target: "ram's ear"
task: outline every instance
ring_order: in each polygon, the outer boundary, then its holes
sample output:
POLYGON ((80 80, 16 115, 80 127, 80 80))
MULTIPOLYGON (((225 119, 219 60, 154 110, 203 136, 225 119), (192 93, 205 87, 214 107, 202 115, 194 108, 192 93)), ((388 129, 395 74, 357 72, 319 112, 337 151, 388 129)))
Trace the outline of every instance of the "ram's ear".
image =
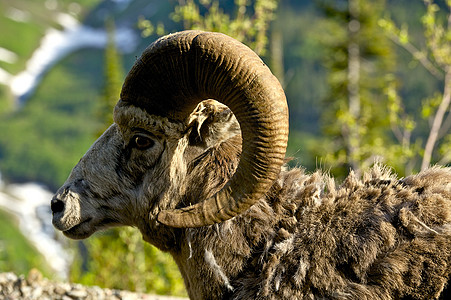
POLYGON ((221 143, 226 140, 231 138, 241 133, 239 124, 232 112, 228 107, 214 100, 205 100, 199 104, 189 118, 188 122, 190 129, 190 144, 193 145, 202 146, 208 148, 221 143))

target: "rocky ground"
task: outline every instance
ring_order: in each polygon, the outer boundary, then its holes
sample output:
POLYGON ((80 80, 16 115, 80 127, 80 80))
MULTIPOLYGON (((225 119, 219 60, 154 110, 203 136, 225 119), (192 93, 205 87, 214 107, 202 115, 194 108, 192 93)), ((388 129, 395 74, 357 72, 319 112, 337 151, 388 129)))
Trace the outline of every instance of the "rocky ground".
POLYGON ((89 287, 78 284, 74 284, 51 281, 43 277, 39 271, 35 270, 31 270, 27 277, 22 275, 18 276, 13 273, 0 273, 0 300, 16 300, 16 299, 31 300, 111 300, 186 300, 186 298, 181 298, 134 293, 127 291, 108 289, 103 289, 95 286, 89 287))

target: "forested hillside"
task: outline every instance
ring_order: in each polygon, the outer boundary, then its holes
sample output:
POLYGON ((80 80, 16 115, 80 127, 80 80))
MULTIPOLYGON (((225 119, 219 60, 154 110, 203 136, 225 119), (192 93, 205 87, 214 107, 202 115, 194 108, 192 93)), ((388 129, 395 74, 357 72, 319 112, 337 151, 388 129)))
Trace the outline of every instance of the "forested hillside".
MULTIPOLYGON (((244 32, 242 40, 259 53, 282 83, 288 100, 290 112, 290 130, 288 156, 294 157, 292 164, 301 165, 309 170, 321 168, 329 171, 340 178, 352 168, 358 172, 379 160, 393 167, 400 176, 420 170, 424 164, 449 164, 451 160, 451 118, 449 103, 451 84, 451 41, 449 1, 413 0, 338 1, 326 0, 221 0, 217 1, 103 0, 0 0, 0 172, 5 182, 39 182, 53 191, 62 184, 79 159, 108 124, 112 105, 118 99, 121 81, 143 49, 162 34, 192 28, 207 28, 219 31, 244 32), (270 27, 262 29, 257 20, 266 20, 270 27)), ((136 286, 138 281, 130 278, 127 288, 182 294, 183 288, 174 266, 152 248, 142 245, 137 234, 130 231, 111 231, 85 244, 73 244, 81 254, 70 275, 73 280, 104 285, 114 288, 122 279, 109 276, 111 268, 121 265, 106 248, 120 253, 138 249, 140 262, 151 261, 155 267, 138 271, 149 275, 148 280, 136 286), (92 268, 103 268, 95 278, 92 268), (119 240, 123 243, 111 244, 111 240, 119 240)), ((139 263, 128 257, 130 266, 139 263)))
MULTIPOLYGON (((104 46, 80 42, 81 46, 61 57, 39 73, 39 84, 27 94, 16 96, 13 86, 27 86, 27 77, 36 76, 34 69, 40 69, 39 61, 31 66, 26 66, 33 58, 39 47, 57 31, 62 36, 55 36, 55 44, 66 34, 85 24, 91 30, 105 31, 103 20, 108 16, 115 17, 115 12, 127 15, 117 17, 118 22, 128 22, 127 26, 132 33, 138 18, 146 1, 136 1, 139 8, 119 11, 120 2, 107 1, 103 3, 96 1, 9 1, 1 3, 2 19, 0 20, 2 28, 8 28, 8 34, 2 34, 0 38, 0 46, 13 54, 14 59, 10 62, 0 59, 0 66, 8 75, 1 87, 0 101, 1 113, 0 132, 0 169, 4 179, 12 181, 37 181, 54 188, 63 182, 71 168, 96 137, 100 125, 96 114, 104 80, 104 46), (80 22, 80 24, 66 24, 72 22, 80 22), (20 73, 28 70, 28 74, 20 73)), ((128 68, 136 55, 149 41, 140 41, 138 29, 136 33, 133 49, 126 49, 129 55, 124 60, 128 68)), ((81 32, 73 39, 82 39, 91 32, 81 32)), ((94 39, 103 36, 99 34, 89 38, 94 39)))
MULTIPOLYGON (((12 181, 39 181, 54 189, 61 184, 74 164, 96 137, 99 128, 104 127, 97 115, 104 82, 104 48, 88 46, 69 52, 41 75, 41 80, 35 90, 17 99, 6 78, 0 86, 0 109, 2 115, 0 125, 0 169, 5 179, 12 181)), ((347 25, 338 21, 339 12, 334 13, 327 5, 328 1, 280 1, 275 17, 268 31, 270 39, 267 52, 263 57, 283 81, 290 107, 291 118, 290 155, 300 158, 299 162, 311 170, 320 165, 333 169, 335 162, 328 151, 333 136, 327 137, 327 129, 334 124, 327 100, 336 97, 329 81, 340 76, 338 71, 341 50, 335 48, 340 42, 343 33, 336 29, 347 25), (338 64, 334 67, 332 59, 338 59, 338 64)), ((133 49, 127 49, 122 58, 124 73, 129 69, 134 59, 144 47, 157 37, 156 32, 143 39, 137 25, 140 19, 148 19, 154 24, 163 24, 168 32, 183 29, 183 22, 176 22, 170 17, 176 1, 31 1, 1 1, 0 25, 3 33, 0 37, 0 47, 12 53, 11 59, 0 59, 0 69, 9 76, 16 76, 25 70, 27 62, 51 29, 64 31, 63 13, 92 28, 104 29, 107 18, 114 18, 117 28, 130 28, 136 34, 133 49)), ((442 81, 435 78, 409 53, 393 43, 380 38, 378 47, 386 47, 380 51, 393 54, 387 67, 377 66, 381 71, 369 74, 371 80, 382 80, 381 85, 387 84, 387 76, 394 76, 400 94, 405 101, 406 110, 414 113, 413 118, 422 117, 415 114, 424 100, 443 90, 442 81)), ((421 17, 426 9, 421 1, 376 1, 372 8, 383 5, 374 17, 373 23, 384 17, 392 17, 398 25, 407 24, 410 33, 419 43, 423 43, 421 17)), ((381 104, 386 105, 384 91, 380 86, 368 88, 374 90, 371 97, 378 97, 381 104)), ((233 14, 234 7, 233 1, 218 1, 226 13, 233 14)), ((421 128, 415 134, 425 140, 428 130, 427 125, 419 124, 421 128)), ((378 55, 369 53, 364 62, 372 63, 376 67, 378 55)), ((378 28, 363 34, 384 34, 378 24, 372 24, 378 28)), ((384 138, 392 139, 390 130, 379 132, 384 138)), ((380 119, 378 123, 389 122, 380 119)))

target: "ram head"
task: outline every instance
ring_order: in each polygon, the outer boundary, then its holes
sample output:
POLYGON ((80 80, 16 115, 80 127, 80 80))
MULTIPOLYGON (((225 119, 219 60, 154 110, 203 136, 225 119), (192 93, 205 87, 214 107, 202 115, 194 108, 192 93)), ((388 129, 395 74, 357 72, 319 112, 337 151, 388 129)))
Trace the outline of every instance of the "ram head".
POLYGON ((99 229, 117 225, 138 226, 145 239, 163 249, 168 248, 169 230, 164 238, 164 228, 181 228, 207 226, 227 220, 244 212, 266 193, 279 173, 284 160, 288 131, 288 111, 284 93, 277 80, 257 55, 244 45, 223 34, 194 31, 186 31, 161 38, 149 46, 135 63, 125 80, 119 100, 114 111, 114 122, 93 145, 74 168, 66 182, 57 192, 51 203, 54 226, 70 238, 86 238, 99 229), (207 155, 214 156, 216 166, 223 159, 225 168, 211 169, 208 164, 196 165, 207 155))

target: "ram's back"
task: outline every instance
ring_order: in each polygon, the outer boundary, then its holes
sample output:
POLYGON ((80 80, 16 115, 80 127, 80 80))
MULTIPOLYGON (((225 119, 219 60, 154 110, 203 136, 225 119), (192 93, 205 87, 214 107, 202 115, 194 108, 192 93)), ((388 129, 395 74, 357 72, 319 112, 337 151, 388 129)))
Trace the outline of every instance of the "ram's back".
POLYGON ((239 281, 231 283, 236 286, 235 299, 248 298, 251 294, 258 299, 298 298, 305 299, 430 299, 438 297, 448 282, 451 269, 451 170, 447 168, 432 168, 419 174, 399 180, 386 169, 376 165, 360 180, 352 174, 337 188, 331 178, 319 172, 309 176, 298 169, 283 172, 265 202, 271 205, 277 220, 272 234, 265 235, 266 239, 251 261, 253 266, 245 271, 239 281))

